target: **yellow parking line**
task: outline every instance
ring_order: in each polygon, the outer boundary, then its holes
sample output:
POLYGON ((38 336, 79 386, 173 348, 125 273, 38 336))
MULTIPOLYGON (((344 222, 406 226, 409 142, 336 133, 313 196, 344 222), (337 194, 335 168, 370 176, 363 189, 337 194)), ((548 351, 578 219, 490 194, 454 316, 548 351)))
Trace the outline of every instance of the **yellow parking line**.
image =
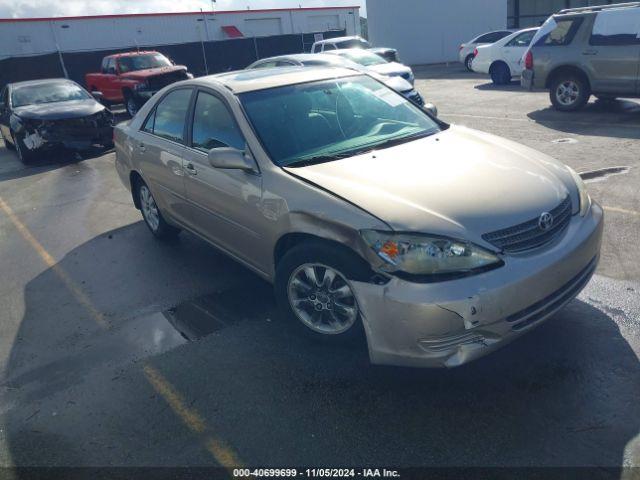
POLYGON ((635 216, 640 216, 640 211, 629 210, 615 207, 609 207, 605 206, 604 208, 606 211, 610 211, 635 216))
MULTIPOLYGON (((242 466, 236 454, 221 440, 211 435, 205 421, 197 411, 187 407, 182 395, 165 379, 160 372, 147 364, 143 370, 152 387, 163 397, 173 411, 192 432, 201 435, 205 435, 203 441, 205 447, 218 463, 229 470, 242 466)), ((47 266, 51 268, 77 300, 89 313, 96 322, 103 328, 107 328, 108 324, 101 313, 95 308, 89 298, 39 242, 25 225, 19 219, 8 204, 0 196, 0 208, 7 216, 21 235, 37 253, 47 266)))
POLYGON ((33 248, 47 266, 53 270, 53 271, 81 305, 89 312, 94 321, 103 328, 107 328, 108 324, 103 314, 94 307, 91 301, 81 289, 57 263, 56 261, 46 250, 31 233, 27 227, 21 222, 7 203, 0 196, 0 209, 5 213, 21 235, 33 248))
POLYGON ((198 412, 187 406, 181 394, 164 378, 160 372, 150 365, 146 365, 143 370, 148 380, 154 388, 165 400, 176 415, 180 417, 185 425, 193 432, 197 434, 205 434, 205 438, 204 442, 207 449, 213 456, 219 465, 229 469, 238 468, 242 468, 242 464, 239 460, 237 456, 224 442, 206 433, 208 429, 204 420, 198 412))

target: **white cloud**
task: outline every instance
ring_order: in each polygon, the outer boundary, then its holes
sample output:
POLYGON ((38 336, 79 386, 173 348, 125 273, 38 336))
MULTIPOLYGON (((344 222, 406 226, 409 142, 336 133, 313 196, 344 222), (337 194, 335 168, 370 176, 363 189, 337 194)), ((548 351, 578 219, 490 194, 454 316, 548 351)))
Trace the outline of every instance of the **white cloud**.
MULTIPOLYGON (((0 0, 0 18, 48 17, 63 16, 160 12, 197 11, 201 9, 210 10, 212 5, 211 0, 68 0, 0 0)), ((215 8, 219 10, 243 10, 249 6, 253 9, 274 8, 333 6, 344 6, 359 5, 364 8, 366 1, 362 0, 217 0, 215 8)))

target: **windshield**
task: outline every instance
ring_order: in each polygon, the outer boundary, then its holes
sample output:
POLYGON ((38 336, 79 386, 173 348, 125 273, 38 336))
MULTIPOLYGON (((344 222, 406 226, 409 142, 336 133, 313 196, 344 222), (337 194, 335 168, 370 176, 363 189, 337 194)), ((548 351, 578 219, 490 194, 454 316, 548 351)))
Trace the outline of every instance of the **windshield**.
POLYGON ((358 48, 362 48, 366 49, 371 48, 370 43, 365 40, 361 39, 350 39, 345 41, 336 42, 335 45, 340 49, 358 48))
POLYGON ((119 65, 120 73, 126 73, 132 71, 137 71, 141 70, 171 66, 171 62, 162 54, 149 54, 147 55, 142 55, 123 57, 119 58, 119 65))
POLYGON ((353 50, 351 51, 342 51, 337 54, 366 67, 388 63, 387 61, 378 55, 364 50, 353 50))
POLYGON ((300 166, 311 162, 328 161, 388 146, 392 143, 408 142, 417 137, 430 135, 441 130, 438 123, 401 95, 368 76, 357 76, 333 80, 328 80, 245 93, 239 97, 258 136, 274 162, 280 166, 300 166))
POLYGON ((66 82, 64 83, 47 83, 32 85, 19 86, 14 88, 12 92, 11 99, 13 107, 18 107, 35 104, 39 104, 60 102, 76 100, 84 100, 92 97, 86 91, 74 83, 66 82))

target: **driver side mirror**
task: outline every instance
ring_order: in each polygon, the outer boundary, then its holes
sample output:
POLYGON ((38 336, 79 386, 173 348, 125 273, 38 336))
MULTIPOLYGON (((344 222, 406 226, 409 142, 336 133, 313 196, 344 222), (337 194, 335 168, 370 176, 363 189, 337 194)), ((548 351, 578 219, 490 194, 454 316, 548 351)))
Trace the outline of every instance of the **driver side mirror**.
POLYGON ((115 67, 109 67, 107 70, 107 74, 114 75, 117 73, 115 67))
POLYGON ((211 149, 208 154, 208 158, 211 165, 216 168, 225 169, 230 169, 248 171, 256 171, 254 160, 248 152, 229 147, 211 149))
POLYGON ((423 107, 423 109, 432 115, 432 116, 437 118, 438 116, 438 110, 436 106, 434 104, 430 103, 426 103, 423 107))
POLYGON ((99 102, 100 102, 103 100, 104 96, 103 92, 97 91, 92 91, 91 94, 94 99, 99 102))

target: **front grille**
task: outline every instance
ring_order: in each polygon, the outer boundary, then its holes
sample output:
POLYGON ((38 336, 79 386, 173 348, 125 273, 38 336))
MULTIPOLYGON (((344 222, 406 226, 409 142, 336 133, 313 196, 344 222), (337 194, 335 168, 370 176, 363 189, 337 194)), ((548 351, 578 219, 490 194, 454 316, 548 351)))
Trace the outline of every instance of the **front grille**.
POLYGON ((474 332, 465 332, 461 334, 444 337, 440 337, 432 339, 423 339, 419 341, 419 344, 424 350, 436 353, 441 352, 445 352, 454 348, 464 345, 484 342, 484 337, 474 332))
POLYGON ((561 204, 549 212, 553 217, 553 225, 545 231, 540 225, 540 218, 536 218, 515 226, 486 234, 481 237, 504 252, 511 253, 517 253, 533 249, 548 244, 561 234, 568 226, 570 222, 572 211, 572 205, 571 198, 568 196, 561 204))
POLYGON ((506 321, 512 324, 512 330, 517 331, 521 330, 539 321, 560 308, 577 296, 589 281, 597 266, 597 256, 576 276, 552 294, 530 306, 506 318, 506 321))
POLYGON ((148 78, 147 82, 150 90, 155 91, 159 90, 169 85, 179 81, 187 79, 186 71, 182 70, 177 71, 154 76, 148 78))
POLYGON ((408 95, 408 99, 414 103, 418 105, 423 106, 424 105, 424 101, 422 97, 417 91, 414 91, 408 95))

